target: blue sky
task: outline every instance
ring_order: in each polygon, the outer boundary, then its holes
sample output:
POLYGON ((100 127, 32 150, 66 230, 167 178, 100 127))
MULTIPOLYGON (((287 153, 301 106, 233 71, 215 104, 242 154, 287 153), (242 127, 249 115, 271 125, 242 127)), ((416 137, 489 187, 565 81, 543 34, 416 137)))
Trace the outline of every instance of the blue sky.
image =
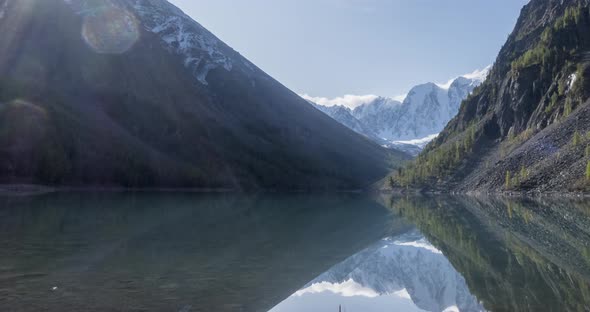
POLYGON ((410 87, 423 82, 445 82, 453 77, 480 69, 493 62, 499 50, 514 26, 521 8, 529 0, 280 0, 170 0, 188 14, 254 63, 297 93, 315 96, 335 97, 347 94, 394 96, 406 93, 410 87))

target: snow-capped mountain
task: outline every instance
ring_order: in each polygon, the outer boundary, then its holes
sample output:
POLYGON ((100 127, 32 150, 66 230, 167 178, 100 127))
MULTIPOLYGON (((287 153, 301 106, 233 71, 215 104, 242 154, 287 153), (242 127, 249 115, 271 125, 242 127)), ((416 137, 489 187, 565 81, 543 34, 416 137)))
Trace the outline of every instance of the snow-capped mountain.
POLYGON ((384 140, 380 139, 378 135, 372 132, 372 130, 359 120, 353 115, 353 111, 349 108, 341 105, 329 106, 324 106, 311 102, 314 106, 342 124, 358 133, 365 135, 373 140, 382 144, 388 143, 384 140))
POLYGON ((353 307, 361 300, 367 310, 376 311, 395 310, 440 312, 445 311, 484 311, 485 309, 475 296, 471 294, 465 280, 440 251, 427 241, 425 237, 415 229, 401 236, 385 238, 381 241, 338 264, 309 283, 271 311, 276 312, 298 310, 293 307, 304 308, 308 302, 312 302, 316 308, 325 303, 326 308, 341 303, 343 308, 353 307))
MULTIPOLYGON (((409 145, 415 146, 414 152, 424 147, 424 141, 428 138, 433 139, 458 112, 461 102, 479 85, 486 79, 490 67, 456 78, 444 84, 427 83, 416 86, 411 89, 403 101, 382 97, 373 98, 369 101, 352 109, 338 104, 332 106, 327 109, 320 109, 338 121, 356 131, 374 140, 378 143, 390 147, 401 147, 409 145), (421 144, 411 144, 412 140, 419 140, 421 144)), ((313 102, 315 98, 304 96, 308 101, 313 102)))

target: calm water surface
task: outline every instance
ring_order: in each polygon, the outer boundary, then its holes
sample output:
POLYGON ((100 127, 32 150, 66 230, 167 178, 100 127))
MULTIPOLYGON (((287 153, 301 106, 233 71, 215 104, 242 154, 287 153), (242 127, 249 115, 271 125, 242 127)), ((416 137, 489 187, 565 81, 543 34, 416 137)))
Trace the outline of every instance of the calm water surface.
POLYGON ((24 197, 0 198, 0 311, 273 311, 319 311, 590 311, 590 202, 583 200, 547 199, 543 200, 459 197, 389 197, 371 198, 359 195, 274 195, 244 196, 221 194, 153 194, 74 193, 24 197))

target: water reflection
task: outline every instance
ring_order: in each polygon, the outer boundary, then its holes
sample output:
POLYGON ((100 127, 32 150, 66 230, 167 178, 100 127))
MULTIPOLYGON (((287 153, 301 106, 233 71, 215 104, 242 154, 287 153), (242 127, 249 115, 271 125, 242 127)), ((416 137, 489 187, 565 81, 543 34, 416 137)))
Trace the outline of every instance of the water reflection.
POLYGON ((57 194, 41 197, 0 199, 0 311, 7 311, 232 311, 267 311, 316 276, 375 241, 405 227, 380 205, 366 198, 355 196, 269 196, 259 197, 216 195, 167 194, 57 194))
POLYGON ((360 195, 318 196, 248 196, 143 193, 139 194, 55 194, 41 197, 0 199, 0 311, 270 311, 277 312, 296 311, 590 311, 590 206, 587 200, 541 200, 463 197, 366 198, 360 195))
POLYGON ((414 230, 402 235, 387 238, 356 254, 322 274, 274 308, 272 312, 302 311, 411 311, 590 311, 590 203, 586 200, 546 199, 537 200, 508 198, 440 197, 382 198, 378 200, 397 216, 416 226, 414 230))
POLYGON ((303 311, 335 311, 339 309, 346 311, 447 311, 480 311, 484 310, 475 297, 471 295, 463 277, 456 271, 440 250, 430 244, 420 232, 414 229, 401 235, 386 238, 339 264, 324 273, 272 310, 272 312, 303 311))
POLYGON ((494 311, 590 311, 590 260, 588 250, 590 239, 590 217, 588 200, 548 199, 537 200, 523 199, 462 197, 458 198, 433 198, 396 199, 390 202, 390 208, 414 223, 445 255, 453 265, 465 278, 472 293, 478 297, 486 309, 494 311))

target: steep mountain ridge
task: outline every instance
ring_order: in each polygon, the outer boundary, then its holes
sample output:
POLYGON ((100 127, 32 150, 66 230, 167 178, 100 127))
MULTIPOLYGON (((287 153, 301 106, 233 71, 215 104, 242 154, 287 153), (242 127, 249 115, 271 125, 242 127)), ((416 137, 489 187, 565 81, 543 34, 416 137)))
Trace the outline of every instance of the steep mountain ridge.
POLYGON ((588 110, 590 91, 590 73, 587 55, 590 50, 590 23, 589 0, 531 0, 523 9, 514 30, 501 50, 487 80, 462 103, 458 116, 452 120, 440 135, 413 164, 403 171, 397 172, 390 180, 391 185, 439 191, 480 192, 526 191, 531 192, 570 191, 587 190, 590 175, 584 175, 589 167, 590 150, 586 153, 589 137, 588 110))
POLYGON ((165 0, 0 0, 0 27, 7 34, 0 38, 0 157, 0 182, 82 186, 203 187, 251 189, 344 189, 364 187, 384 174, 393 163, 405 159, 405 155, 384 149, 333 121, 266 74, 165 0))

